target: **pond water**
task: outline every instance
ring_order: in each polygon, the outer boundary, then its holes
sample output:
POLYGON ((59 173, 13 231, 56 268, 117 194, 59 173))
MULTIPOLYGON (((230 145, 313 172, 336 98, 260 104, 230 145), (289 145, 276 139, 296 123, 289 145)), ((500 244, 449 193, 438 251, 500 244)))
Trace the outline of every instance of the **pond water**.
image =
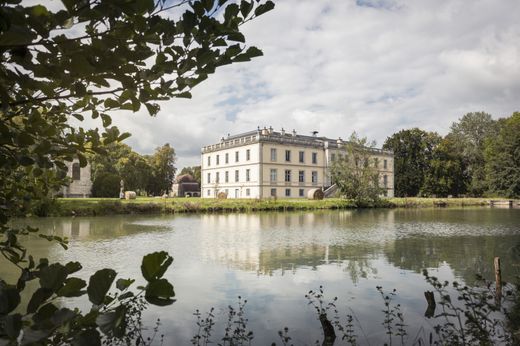
MULTIPOLYGON (((323 336, 314 311, 304 296, 309 291, 323 285, 327 301, 337 296, 340 315, 355 314, 358 326, 358 338, 361 343, 380 344, 386 337, 381 325, 383 302, 375 286, 382 286, 385 291, 397 290, 396 301, 400 303, 412 338, 431 322, 424 317, 426 306, 424 291, 431 289, 421 274, 423 267, 442 279, 473 283, 476 273, 493 280, 493 256, 501 256, 504 281, 510 281, 520 274, 520 209, 467 208, 457 209, 356 210, 311 212, 153 216, 121 216, 86 218, 52 218, 23 220, 18 222, 40 227, 46 233, 69 237, 70 247, 67 252, 56 245, 40 239, 25 239, 32 253, 39 257, 47 257, 52 261, 78 260, 85 266, 80 275, 86 279, 96 270, 107 267, 115 268, 120 277, 141 278, 139 266, 143 255, 164 249, 174 256, 174 262, 165 276, 174 284, 177 302, 168 307, 152 307, 146 311, 145 320, 150 327, 160 313, 161 320, 160 333, 165 334, 165 344, 187 345, 198 330, 193 312, 197 309, 204 313, 214 306, 216 325, 212 340, 218 342, 222 336, 229 305, 237 305, 239 295, 248 300, 245 310, 249 329, 254 332, 253 345, 281 344, 277 332, 287 326, 294 345, 312 345, 323 336)), ((14 280, 15 271, 2 259, 0 263, 0 277, 14 280)))

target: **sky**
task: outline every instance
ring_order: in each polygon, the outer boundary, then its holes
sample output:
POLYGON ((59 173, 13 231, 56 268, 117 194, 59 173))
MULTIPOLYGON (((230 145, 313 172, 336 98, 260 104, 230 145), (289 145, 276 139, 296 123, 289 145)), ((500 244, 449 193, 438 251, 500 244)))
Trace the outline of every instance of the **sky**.
POLYGON ((159 146, 169 142, 176 150, 179 168, 200 164, 200 150, 202 146, 219 142, 220 137, 266 126, 306 134, 316 130, 320 136, 347 138, 353 131, 382 145, 387 137, 400 130, 416 127, 446 135, 451 124, 468 112, 487 111, 495 118, 508 116, 520 109, 520 0, 277 0, 275 9, 243 27, 247 43, 261 48, 265 55, 248 62, 224 66, 194 90, 192 99, 175 99, 161 103, 161 110, 157 117, 151 118, 144 109, 138 113, 118 112, 113 114, 114 124, 134 135, 125 142, 141 153, 150 153, 159 146))

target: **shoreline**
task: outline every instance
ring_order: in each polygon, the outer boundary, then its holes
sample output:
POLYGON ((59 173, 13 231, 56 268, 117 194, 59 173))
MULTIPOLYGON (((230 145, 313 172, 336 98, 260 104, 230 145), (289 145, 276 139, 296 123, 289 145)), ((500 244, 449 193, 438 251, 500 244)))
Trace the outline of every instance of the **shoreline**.
MULTIPOLYGON (((212 199, 190 198, 139 198, 135 200, 122 200, 115 198, 58 198, 45 216, 96 216, 138 214, 164 214, 187 213, 223 213, 269 211, 297 211, 328 210, 367 208, 439 208, 462 207, 488 207, 490 202, 491 198, 394 198, 382 199, 376 203, 359 205, 352 200, 335 198, 320 200, 294 199, 279 199, 275 200, 269 199, 260 200, 244 199, 212 199)), ((520 201, 515 200, 514 204, 518 208, 520 201)))

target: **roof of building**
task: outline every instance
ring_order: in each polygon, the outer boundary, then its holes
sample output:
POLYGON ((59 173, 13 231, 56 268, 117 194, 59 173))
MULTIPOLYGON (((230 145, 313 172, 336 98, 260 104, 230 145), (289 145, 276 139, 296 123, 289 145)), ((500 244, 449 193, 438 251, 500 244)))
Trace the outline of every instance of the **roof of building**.
MULTIPOLYGON (((259 126, 257 130, 231 135, 226 136, 228 137, 222 137, 220 143, 202 147, 202 152, 210 152, 249 144, 257 142, 271 142, 313 147, 332 148, 340 148, 347 142, 340 138, 334 139, 322 136, 319 136, 317 131, 312 132, 312 135, 304 135, 298 134, 295 130, 288 132, 283 129, 280 131, 274 131, 272 127, 261 129, 259 126)), ((371 148, 371 150, 387 155, 391 155, 394 154, 390 151, 379 149, 371 148)))
POLYGON ((180 175, 175 178, 175 182, 173 183, 196 183, 196 181, 192 175, 188 174, 182 174, 184 175, 180 175))

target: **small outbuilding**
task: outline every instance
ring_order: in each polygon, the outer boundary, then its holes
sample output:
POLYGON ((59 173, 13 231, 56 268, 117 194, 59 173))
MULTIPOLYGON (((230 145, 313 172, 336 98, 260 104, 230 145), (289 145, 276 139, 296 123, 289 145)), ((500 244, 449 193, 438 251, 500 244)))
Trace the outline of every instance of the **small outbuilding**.
POLYGON ((177 177, 174 182, 172 186, 171 197, 200 197, 200 186, 198 182, 189 174, 185 174, 177 177))

